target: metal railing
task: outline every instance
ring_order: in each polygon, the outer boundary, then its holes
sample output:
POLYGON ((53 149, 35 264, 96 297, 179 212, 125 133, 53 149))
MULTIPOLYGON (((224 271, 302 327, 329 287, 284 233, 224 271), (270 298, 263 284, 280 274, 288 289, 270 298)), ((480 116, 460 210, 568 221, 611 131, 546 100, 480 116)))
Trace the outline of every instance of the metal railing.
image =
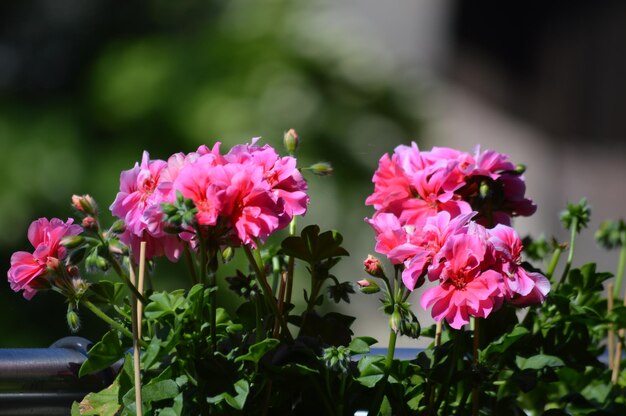
POLYGON ((86 358, 86 352, 91 345, 89 341, 80 337, 66 337, 54 343, 48 348, 28 348, 0 349, 0 416, 41 415, 51 416, 56 415, 69 415, 71 406, 74 401, 80 402, 84 396, 90 392, 101 390, 112 383, 114 375, 113 371, 109 370, 79 378, 78 373, 80 367, 86 358))

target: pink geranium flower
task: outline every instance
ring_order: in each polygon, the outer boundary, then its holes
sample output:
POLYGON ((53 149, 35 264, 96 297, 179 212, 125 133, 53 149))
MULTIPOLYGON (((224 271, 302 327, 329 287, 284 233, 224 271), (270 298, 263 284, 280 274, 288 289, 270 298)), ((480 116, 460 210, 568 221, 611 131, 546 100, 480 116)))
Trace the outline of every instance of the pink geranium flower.
POLYGON ((539 273, 533 272, 527 272, 521 265, 522 243, 516 231, 507 226, 502 225, 498 225, 492 229, 488 231, 491 236, 490 241, 493 245, 496 251, 496 258, 500 263, 500 267, 503 277, 503 291, 509 300, 517 306, 523 307, 532 304, 542 303, 549 292, 550 288, 550 284, 547 278, 539 273))
POLYGON ((486 318, 494 309, 500 308, 502 301, 502 295, 500 289, 501 274, 489 268, 485 260, 491 258, 489 251, 493 249, 482 236, 474 234, 458 234, 450 237, 442 249, 442 253, 444 265, 440 274, 440 284, 425 291, 421 299, 421 305, 425 308, 433 307, 432 312, 433 318, 438 321, 444 318, 453 328, 458 329, 469 322, 469 316, 486 318))
POLYGON ((34 296, 37 290, 46 286, 40 281, 47 278, 48 264, 54 264, 66 257, 67 253, 66 248, 60 245, 61 239, 66 236, 72 236, 80 234, 82 230, 81 226, 73 224, 73 219, 69 218, 66 222, 56 218, 49 220, 44 217, 32 222, 28 230, 28 239, 35 249, 33 253, 21 251, 13 254, 11 258, 11 266, 8 272, 8 278, 11 288, 16 292, 22 290, 25 298, 30 299, 34 296))
POLYGON ((166 201, 171 189, 171 184, 164 174, 168 164, 161 160, 150 160, 149 153, 144 151, 141 164, 137 164, 131 169, 122 172, 120 178, 120 190, 110 208, 114 216, 124 220, 127 230, 119 237, 124 243, 130 246, 134 253, 138 253, 139 246, 141 241, 146 241, 146 257, 151 258, 157 256, 166 255, 170 260, 175 261, 180 257, 182 246, 177 237, 168 234, 163 230, 162 213, 160 207, 162 203, 166 201))

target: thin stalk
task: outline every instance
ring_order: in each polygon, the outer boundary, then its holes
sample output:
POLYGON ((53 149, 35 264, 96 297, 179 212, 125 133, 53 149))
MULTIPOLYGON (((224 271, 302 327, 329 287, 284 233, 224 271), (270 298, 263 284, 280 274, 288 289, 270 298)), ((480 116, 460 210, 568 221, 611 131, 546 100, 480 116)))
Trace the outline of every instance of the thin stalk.
POLYGON ((256 313, 255 321, 256 323, 256 342, 259 342, 264 339, 262 325, 261 316, 262 312, 261 305, 261 297, 260 299, 258 295, 255 295, 255 300, 254 298, 256 313))
MULTIPOLYGON (((622 345, 624 341, 625 332, 624 328, 619 330, 619 337, 617 345, 615 350, 615 354, 611 380, 612 384, 617 384, 620 369, 622 353, 622 345)), ((624 301, 623 303, 626 307, 626 297, 624 297, 624 301)))
POLYGON ((436 322, 435 342, 435 347, 437 347, 441 345, 442 329, 443 325, 441 320, 436 322))
MULTIPOLYGON (((615 348, 615 334, 613 324, 609 324, 607 338, 608 336, 608 340, 607 344, 609 360, 608 361, 608 368, 612 370, 614 364, 615 348)), ((607 286, 607 311, 610 316, 613 309, 614 304, 613 289, 613 284, 609 283, 607 286)))
POLYGON ((555 291, 559 288, 566 278, 568 274, 572 264, 575 247, 575 243, 578 226, 578 217, 573 217, 572 222, 570 226, 570 239, 569 250, 566 264, 563 273, 555 291))
MULTIPOLYGON (((109 325, 123 334, 132 340, 133 336, 131 332, 126 328, 122 325, 111 318, 103 312, 96 306, 88 300, 84 298, 81 298, 80 302, 99 318, 109 325)), ((148 344, 144 341, 140 339, 140 344, 143 348, 147 348, 148 344)))
MULTIPOLYGON (((282 317, 284 314, 284 299, 286 287, 286 280, 287 278, 286 274, 281 274, 280 278, 280 282, 278 296, 278 309, 282 317)), ((273 332, 273 337, 277 339, 279 332, 280 328, 279 321, 276 319, 273 332)))
MULTIPOLYGON (((290 305, 292 296, 294 273, 295 265, 295 258, 290 255, 288 259, 287 274, 286 293, 285 298, 285 302, 290 305)), ((289 235, 293 237, 296 233, 297 227, 297 223, 295 215, 291 221, 289 225, 289 235)))
MULTIPOLYGON (((473 317, 472 319, 474 323, 473 346, 473 365, 475 368, 478 364, 478 357, 480 337, 479 338, 480 330, 480 322, 479 318, 473 317)), ((472 416, 478 416, 480 407, 479 398, 480 400, 478 387, 474 387, 472 390, 472 416)))
POLYGON ((146 304, 147 302, 145 298, 130 281, 129 277, 124 271, 122 267, 116 259, 111 255, 108 260, 111 265, 115 271, 122 280, 131 291, 133 295, 137 297, 137 298, 142 304, 146 304))
POLYGON ((616 282, 614 290, 614 297, 619 299, 621 292, 623 279, 626 266, 626 231, 622 231, 620 234, 620 240, 621 244, 620 255, 617 269, 616 274, 616 282))
MULTIPOLYGON (((131 300, 132 322, 133 348, 133 359, 134 381, 135 397, 136 415, 143 415, 141 384, 141 376, 140 359, 141 353, 139 344, 140 334, 139 336, 141 321, 138 314, 139 310, 139 304, 136 297, 132 296, 131 300)), ((131 267, 130 272, 130 280, 133 285, 137 283, 133 269, 131 267)), ((145 242, 142 242, 141 252, 145 253, 145 242)), ((141 268, 141 261, 140 259, 140 270, 141 268)), ((145 261, 145 256, 143 260, 145 261)))
POLYGON ((199 283, 199 279, 191 252, 189 248, 189 244, 188 243, 184 243, 184 253, 186 262, 190 272, 191 277, 192 285, 198 284, 199 283))
POLYGON ((560 247, 556 247, 554 251, 551 259, 546 273, 546 277, 550 280, 559 261, 562 253, 562 248, 560 247))
POLYGON ((337 411, 338 416, 343 416, 344 412, 345 398, 345 393, 347 381, 347 376, 344 372, 340 374, 341 379, 339 395, 338 412, 337 411))
POLYGON ((393 363, 394 354, 395 352, 395 348, 397 337, 397 332, 393 330, 390 331, 388 350, 387 353, 386 363, 387 375, 391 371, 391 367, 393 363))
POLYGON ((209 295, 210 321, 210 334, 212 349, 212 351, 216 351, 217 347, 217 339, 216 330, 217 324, 216 320, 217 312, 217 300, 216 283, 217 259, 217 253, 216 251, 211 254, 210 264, 207 266, 208 284, 210 291, 209 295))
MULTIPOLYGON (((255 256, 247 245, 243 245, 244 250, 249 262, 253 268, 261 286, 263 294, 272 311, 279 323, 283 331, 283 333, 289 340, 293 339, 288 329, 286 322, 280 313, 277 306, 276 301, 271 293, 271 289, 267 281, 265 274, 260 266, 261 262, 257 262, 255 256)), ((257 255, 260 261, 260 256, 257 251, 257 255)))
MULTIPOLYGON (((144 291, 145 272, 146 258, 146 242, 142 241, 140 244, 140 254, 139 269, 137 289, 138 289, 139 293, 143 295, 144 291)), ((138 301, 136 306, 137 314, 137 328, 138 338, 141 339, 142 335, 142 324, 143 308, 143 304, 138 301)))

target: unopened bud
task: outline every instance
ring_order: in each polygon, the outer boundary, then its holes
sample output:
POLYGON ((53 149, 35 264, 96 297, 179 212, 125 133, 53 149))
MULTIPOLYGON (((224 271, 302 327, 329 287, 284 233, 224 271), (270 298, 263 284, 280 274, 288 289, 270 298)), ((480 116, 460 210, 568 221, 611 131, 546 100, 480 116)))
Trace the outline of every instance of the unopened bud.
POLYGON ((390 318, 389 324, 392 331, 393 330, 397 334, 400 330, 402 326, 402 317, 400 311, 396 307, 390 318))
POLYGON ((97 216, 98 212, 98 208, 96 202, 90 195, 86 194, 84 195, 72 195, 72 204, 78 211, 83 212, 91 216, 97 216))
POLYGON ((97 221, 94 217, 90 216, 86 216, 88 217, 83 218, 82 223, 83 228, 90 230, 96 230, 97 228, 97 221))
POLYGON ((47 268, 53 270, 58 270, 60 266, 60 260, 54 257, 48 257, 46 263, 47 268))
POLYGON ((526 166, 523 164, 517 164, 515 169, 515 173, 519 174, 517 175, 522 175, 526 170, 526 166))
POLYGON ((100 270, 104 271, 108 270, 109 266, 109 265, 108 261, 104 258, 100 256, 98 256, 95 261, 96 265, 100 270))
POLYGON ((80 319, 72 304, 69 304, 66 316, 67 322, 69 328, 72 333, 76 333, 80 328, 80 319))
POLYGON ((381 278, 385 276, 382 266, 381 262, 375 257, 369 254, 364 263, 364 269, 370 276, 377 277, 381 278))
POLYGON ((298 147, 299 143, 299 139, 297 134, 295 130, 293 129, 289 129, 288 131, 284 133, 284 145, 287 151, 291 154, 295 153, 298 147))
POLYGON ((363 279, 358 281, 357 282, 357 286, 358 285, 361 292, 365 294, 372 294, 380 292, 380 288, 377 284, 377 283, 370 279, 363 279))
POLYGON ((315 175, 322 176, 328 176, 332 174, 333 173, 333 169, 330 163, 324 162, 319 162, 310 166, 309 168, 315 175))
POLYGON ((232 259, 234 255, 234 251, 232 247, 229 246, 224 249, 221 252, 224 263, 228 263, 232 259))
POLYGON ((109 230, 109 233, 114 234, 120 234, 124 233, 126 229, 126 225, 124 221, 122 220, 116 220, 112 225, 109 230))
POLYGON ((67 248, 72 249, 78 247, 83 244, 85 240, 84 237, 77 235, 79 236, 67 236, 62 238, 60 244, 67 248))

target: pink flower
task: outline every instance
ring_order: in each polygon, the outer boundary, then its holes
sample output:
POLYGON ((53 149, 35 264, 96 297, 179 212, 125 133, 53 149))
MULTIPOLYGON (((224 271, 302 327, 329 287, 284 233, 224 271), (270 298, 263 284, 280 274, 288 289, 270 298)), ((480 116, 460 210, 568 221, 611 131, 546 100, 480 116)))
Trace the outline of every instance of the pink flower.
POLYGON ((201 226, 218 228, 216 238, 238 244, 256 245, 255 240, 265 240, 271 233, 288 225, 294 215, 301 215, 305 213, 309 200, 306 190, 307 186, 296 166, 296 160, 291 157, 280 157, 268 144, 262 147, 256 146, 256 138, 250 144, 234 146, 225 156, 220 156, 217 146, 210 150, 206 149, 198 151, 199 156, 188 159, 178 155, 172 160, 168 169, 168 175, 173 181, 170 193, 171 200, 176 191, 180 191, 186 198, 191 198, 199 211, 195 218, 201 226))
POLYGON ((496 258, 500 263, 500 267, 503 278, 503 291, 511 302, 517 306, 523 307, 531 304, 542 303, 549 292, 550 288, 550 284, 547 278, 539 273, 531 272, 527 272, 521 265, 522 242, 514 229, 504 225, 498 225, 489 231, 490 240, 496 251, 496 258))
POLYGON ((66 223, 56 218, 49 220, 43 217, 32 223, 28 230, 28 239, 36 250, 32 253, 21 251, 13 254, 11 258, 11 266, 8 272, 8 278, 11 288, 15 291, 24 290, 24 298, 31 299, 38 289, 45 287, 45 282, 40 281, 47 278, 48 264, 58 264, 58 260, 63 260, 67 254, 66 248, 60 245, 61 239, 66 236, 72 236, 80 234, 83 228, 73 224, 73 219, 69 218, 66 223))
POLYGON ((384 277, 384 273, 381 262, 375 257, 369 254, 364 262, 364 268, 367 273, 371 276, 376 277, 384 277))
POLYGON ((463 325, 469 322, 468 317, 472 316, 485 318, 495 309, 499 308, 502 303, 502 295, 500 289, 501 274, 489 268, 492 256, 490 252, 493 248, 489 245, 487 240, 480 234, 458 234, 450 237, 442 249, 442 260, 444 264, 440 274, 440 285, 426 290, 422 296, 421 301, 422 307, 427 308, 432 306, 432 316, 436 321, 445 318, 452 327, 458 329, 463 325))
POLYGON ((151 258, 157 256, 166 255, 171 261, 175 261, 180 257, 182 246, 176 236, 170 235, 163 230, 162 213, 160 207, 169 195, 171 184, 165 180, 165 170, 169 165, 161 160, 150 160, 149 153, 144 151, 141 164, 137 164, 131 169, 122 172, 120 178, 120 190, 110 208, 114 216, 124 220, 127 230, 119 237, 125 244, 129 245, 137 257, 140 241, 146 241, 147 245, 146 257, 151 258))

